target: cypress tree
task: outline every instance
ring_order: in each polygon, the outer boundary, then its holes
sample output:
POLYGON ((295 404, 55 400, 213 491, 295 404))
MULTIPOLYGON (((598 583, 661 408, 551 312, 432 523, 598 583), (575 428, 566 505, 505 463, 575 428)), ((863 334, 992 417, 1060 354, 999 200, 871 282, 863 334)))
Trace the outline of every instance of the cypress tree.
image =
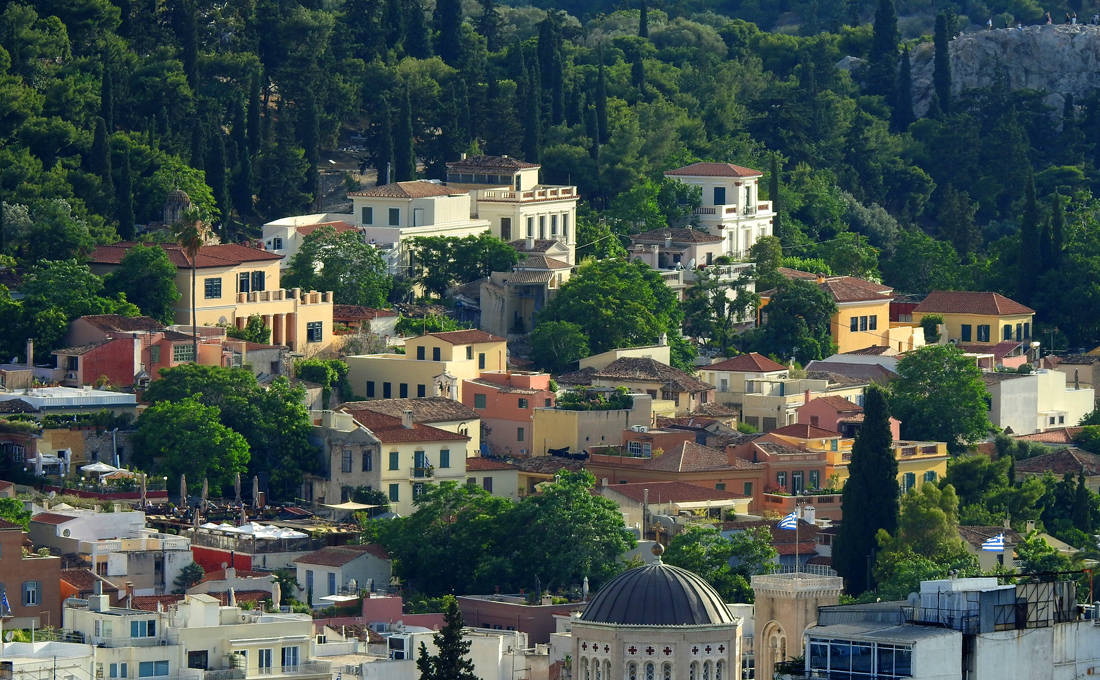
POLYGON ((100 95, 101 96, 100 109, 100 117, 104 120, 108 133, 114 129, 114 107, 113 78, 111 71, 110 64, 106 53, 104 53, 100 95))
POLYGON ((889 100, 893 98, 897 73, 899 33, 897 25, 897 16, 893 0, 878 0, 873 26, 872 44, 870 48, 867 81, 867 91, 871 94, 881 95, 889 100))
POLYGON ((248 147, 248 141, 245 108, 243 103, 239 98, 235 105, 232 132, 236 156, 236 166, 232 183, 231 195, 233 207, 237 210, 238 215, 246 216, 251 214, 252 200, 252 176, 251 160, 248 147))
POLYGON ((254 159, 259 151, 262 137, 260 112, 261 100, 261 94, 260 79, 258 74, 254 74, 250 80, 247 115, 247 154, 250 159, 254 159))
POLYGON ((1062 203, 1062 198, 1056 190, 1052 198, 1051 215, 1051 241, 1050 254, 1051 258, 1050 265, 1051 269, 1060 265, 1064 247, 1065 233, 1065 218, 1064 209, 1062 203))
POLYGON ((311 90, 305 96, 305 100, 302 106, 301 116, 300 135, 306 159, 309 164, 305 185, 303 190, 313 196, 319 210, 320 207, 319 174, 319 165, 320 155, 319 151, 320 141, 319 118, 315 96, 311 90))
POLYGON ((436 52, 445 63, 456 68, 460 67, 462 61, 463 47, 461 37, 462 9, 460 0, 437 0, 433 20, 437 37, 436 52))
POLYGON ((115 211, 119 226, 118 231, 120 238, 125 241, 133 240, 135 232, 135 218, 133 205, 131 169, 129 148, 127 147, 121 154, 115 196, 115 211))
POLYGON ((481 16, 478 21, 477 31, 486 38, 486 47, 489 52, 497 52, 502 48, 500 36, 501 22, 500 14, 496 6, 495 0, 481 0, 483 10, 481 16))
POLYGON ((773 153, 770 160, 769 193, 769 197, 772 203, 773 219, 773 235, 782 241, 783 237, 783 232, 781 224, 781 216, 779 211, 780 201, 779 195, 780 173, 778 153, 773 153))
MULTIPOLYGON (((537 62, 527 72, 527 95, 522 102, 524 109, 524 120, 523 151, 525 159, 529 162, 538 162, 541 131, 541 99, 538 95, 541 90, 538 83, 539 77, 537 62)), ((534 55, 537 61, 537 55, 534 55)))
POLYGON ((386 38, 386 46, 399 52, 403 49, 406 35, 405 22, 405 9, 402 0, 387 0, 384 12, 384 30, 386 38))
POLYGON ((585 115, 586 133, 590 141, 589 150, 590 155, 594 160, 599 158, 599 143, 598 118, 596 108, 590 105, 586 108, 585 115))
POLYGON ((392 174, 394 166, 394 140, 392 124, 392 113, 391 108, 387 100, 383 99, 379 121, 379 127, 375 152, 375 163, 377 174, 376 185, 384 185, 392 174))
POLYGON ((933 78, 934 90, 939 102, 939 106, 943 113, 951 113, 951 71, 948 44, 949 38, 948 33, 947 18, 944 13, 939 13, 936 18, 934 33, 934 63, 933 78))
POLYGON ((5 212, 4 207, 5 203, 0 199, 0 253, 5 253, 7 244, 6 233, 5 212))
POLYGON ((600 144, 606 144, 609 139, 609 134, 607 104, 606 70, 604 65, 602 45, 599 51, 599 66, 597 78, 596 93, 596 101, 595 103, 597 115, 599 138, 598 140, 600 144))
POLYGON ((642 52, 640 49, 635 53, 631 66, 631 77, 632 85, 637 88, 640 99, 644 98, 646 83, 646 75, 642 52))
POLYGON ((1029 170, 1025 190, 1025 200, 1020 222, 1019 246, 1017 299, 1025 302, 1031 299, 1031 293, 1040 272, 1040 266, 1037 255, 1040 251, 1039 212, 1037 204, 1034 179, 1029 170))
POLYGON ((198 91, 198 75, 197 71, 198 53, 198 33, 196 11, 192 0, 177 0, 175 28, 181 44, 182 60, 185 75, 192 90, 198 91))
POLYGON ((192 125, 191 136, 190 161, 190 166, 197 170, 205 170, 205 137, 202 123, 197 118, 192 125))
POLYGON ((416 664, 421 680, 479 680, 475 673, 473 661, 468 656, 472 643, 462 636, 463 620, 461 611, 454 596, 449 595, 444 597, 444 626, 433 637, 433 642, 436 648, 436 654, 429 655, 425 644, 421 643, 416 664))
POLYGON ((647 0, 642 0, 640 10, 640 14, 638 35, 643 38, 649 38, 648 19, 648 5, 647 0))
POLYGON ((876 544, 876 536, 880 528, 891 534, 896 533, 899 509, 898 465, 893 453, 887 398, 883 389, 873 384, 868 389, 865 397, 863 422, 853 444, 848 479, 844 485, 842 501, 845 512, 845 520, 842 524, 833 549, 833 565, 844 579, 849 593, 855 595, 872 588, 874 584, 870 574, 876 544))
POLYGON ((89 160, 89 170, 99 177, 104 183, 105 188, 110 193, 113 188, 113 182, 110 158, 110 150, 106 123, 102 117, 96 117, 92 145, 89 160))
POLYGON ((427 59, 432 57, 432 49, 431 40, 423 6, 420 0, 408 0, 405 9, 406 18, 404 38, 405 53, 409 56, 420 59, 427 59))
POLYGON ((911 66, 909 49, 906 45, 900 57, 900 66, 898 72, 894 106, 892 112, 891 121, 893 129, 897 132, 904 132, 915 119, 913 111, 911 66))
POLYGON ((224 237, 230 218, 231 210, 226 169, 226 150, 223 135, 219 129, 215 130, 207 146, 206 177, 206 182, 212 190, 214 200, 221 215, 221 223, 224 237))
POLYGON ((404 181, 416 179, 416 161, 413 126, 410 98, 408 86, 406 85, 403 92, 401 107, 398 114, 398 125, 394 134, 395 158, 393 181, 404 181))
POLYGON ((1091 509, 1092 503, 1091 498, 1091 494, 1085 483, 1084 472, 1079 472, 1072 505, 1071 514, 1074 527, 1088 534, 1092 534, 1093 526, 1091 509))

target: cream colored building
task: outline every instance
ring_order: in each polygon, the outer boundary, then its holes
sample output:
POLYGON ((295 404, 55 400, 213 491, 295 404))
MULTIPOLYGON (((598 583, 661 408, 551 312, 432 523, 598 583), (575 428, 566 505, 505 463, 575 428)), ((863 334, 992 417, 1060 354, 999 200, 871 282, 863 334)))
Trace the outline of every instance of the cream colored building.
POLYGON ((772 202, 759 200, 759 181, 764 173, 728 163, 700 162, 665 172, 665 175, 686 184, 700 187, 702 194, 702 202, 696 213, 700 226, 713 235, 721 236, 725 239, 724 254, 739 260, 748 259, 748 251, 760 238, 771 235, 774 216, 772 202))
POLYGON ((571 276, 572 265, 564 261, 540 255, 528 255, 507 272, 494 272, 480 285, 480 328, 499 336, 525 335, 533 330, 537 315, 571 276))
POLYGON ((704 366, 697 370, 697 376, 702 380, 716 387, 715 399, 718 404, 730 407, 740 412, 744 395, 749 391, 748 386, 751 382, 787 379, 789 375, 789 368, 757 353, 753 352, 726 359, 718 359, 708 366, 704 366))
POLYGON ((471 198, 471 215, 488 221, 492 234, 505 241, 520 239, 557 240, 567 248, 568 253, 564 260, 575 265, 576 229, 576 206, 579 196, 575 186, 563 185, 545 185, 540 183, 540 165, 505 156, 483 156, 465 158, 447 164, 447 181, 449 187, 468 191, 471 198))
POLYGON ((477 378, 481 371, 507 371, 507 347, 505 339, 479 330, 464 330, 451 332, 433 333, 408 339, 405 343, 405 354, 378 354, 350 356, 346 358, 349 369, 348 378, 354 392, 370 399, 411 398, 443 396, 461 402, 462 380, 477 378))
POLYGON ((843 397, 862 406, 867 383, 858 382, 831 382, 827 379, 809 378, 798 379, 784 378, 746 380, 745 391, 741 396, 741 421, 764 432, 798 422, 797 412, 800 407, 817 397, 834 396, 843 397))
POLYGON ((262 228, 262 239, 265 250, 279 254, 282 258, 280 265, 284 269, 288 267, 291 260, 298 251, 307 236, 324 227, 332 228, 337 234, 347 231, 359 231, 358 227, 348 222, 348 215, 344 213, 319 213, 282 218, 265 223, 262 228))
POLYGON ((750 582, 755 596, 754 641, 755 673, 757 678, 773 678, 776 664, 802 656, 804 647, 803 637, 806 630, 817 623, 818 607, 838 604, 844 586, 843 579, 828 570, 815 567, 816 573, 785 573, 753 575, 750 582))
MULTIPOLYGON (((220 244, 201 247, 196 258, 196 322, 199 326, 232 325, 243 329, 250 317, 259 316, 271 331, 271 344, 288 346, 295 352, 312 355, 328 350, 332 344, 333 293, 280 288, 280 263, 282 255, 238 244, 220 244)), ((177 268, 176 285, 181 295, 175 306, 175 323, 191 324, 191 262, 186 253, 176 244, 160 244, 177 268)), ((102 275, 115 270, 133 243, 119 243, 96 247, 89 259, 92 271, 102 275)))
POLYGON ((562 409, 555 407, 534 408, 531 430, 531 447, 525 452, 520 455, 539 456, 549 455, 549 449, 566 449, 573 453, 581 453, 594 446, 616 446, 622 444, 622 432, 634 426, 652 426, 652 398, 645 393, 629 395, 633 398, 633 407, 629 409, 579 411, 562 409))

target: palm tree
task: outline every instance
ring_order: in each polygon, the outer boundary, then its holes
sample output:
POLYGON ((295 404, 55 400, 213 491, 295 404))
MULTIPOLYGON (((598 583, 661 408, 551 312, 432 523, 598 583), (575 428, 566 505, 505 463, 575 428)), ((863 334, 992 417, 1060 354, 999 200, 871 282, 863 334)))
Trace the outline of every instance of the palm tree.
POLYGON ((193 361, 197 361, 197 333, 196 310, 196 259, 199 251, 212 231, 197 208, 189 208, 183 212, 179 222, 173 225, 174 236, 181 247, 187 255, 191 265, 191 315, 193 338, 193 361))

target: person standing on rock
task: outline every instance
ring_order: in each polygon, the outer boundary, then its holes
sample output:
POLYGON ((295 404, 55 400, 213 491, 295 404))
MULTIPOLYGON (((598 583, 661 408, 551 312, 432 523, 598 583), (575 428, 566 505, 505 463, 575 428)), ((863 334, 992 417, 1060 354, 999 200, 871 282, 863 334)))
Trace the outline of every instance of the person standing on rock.
POLYGON ((1047 11, 1046 14, 1046 24, 1050 26, 1053 22, 1052 21, 1052 17, 1049 11, 1047 11))
POLYGON ((991 16, 987 21, 987 30, 993 30, 993 20, 991 16))

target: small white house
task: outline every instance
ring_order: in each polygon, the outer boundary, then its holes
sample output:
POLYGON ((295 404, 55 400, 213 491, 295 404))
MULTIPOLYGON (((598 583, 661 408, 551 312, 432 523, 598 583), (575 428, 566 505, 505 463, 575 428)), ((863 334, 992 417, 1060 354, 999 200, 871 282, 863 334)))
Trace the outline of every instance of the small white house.
POLYGON ((325 607, 356 599, 360 591, 366 590, 370 591, 388 587, 392 572, 392 563, 384 549, 376 544, 328 546, 295 560, 300 591, 299 599, 308 600, 311 607, 325 607))

